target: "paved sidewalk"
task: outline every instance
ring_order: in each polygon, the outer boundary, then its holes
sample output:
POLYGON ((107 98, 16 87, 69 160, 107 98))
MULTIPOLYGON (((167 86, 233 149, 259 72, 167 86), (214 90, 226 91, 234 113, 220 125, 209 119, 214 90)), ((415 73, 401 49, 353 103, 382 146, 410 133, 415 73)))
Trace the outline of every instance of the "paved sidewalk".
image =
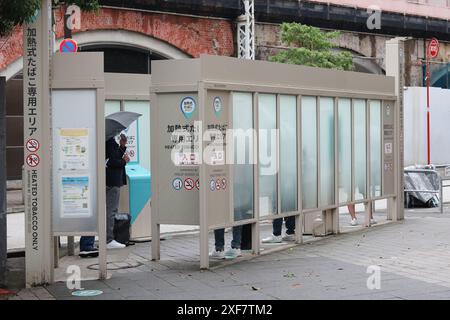
MULTIPOLYGON (((253 258, 246 256, 235 263, 216 266, 207 271, 198 271, 198 235, 186 235, 161 241, 162 256, 159 262, 150 261, 150 243, 134 245, 126 262, 109 265, 119 270, 112 271, 112 278, 104 281, 84 281, 81 286, 86 289, 96 289, 104 291, 102 295, 90 299, 306 299, 450 299, 450 214, 441 215, 425 211, 408 211, 407 220, 331 237, 253 258), (369 265, 381 266, 381 289, 369 290, 366 285, 369 275, 366 271, 369 265)), ((47 287, 22 290, 13 299, 81 299, 71 295, 63 281, 47 287)), ((266 225, 261 232, 266 234, 270 232, 270 226, 266 225)))

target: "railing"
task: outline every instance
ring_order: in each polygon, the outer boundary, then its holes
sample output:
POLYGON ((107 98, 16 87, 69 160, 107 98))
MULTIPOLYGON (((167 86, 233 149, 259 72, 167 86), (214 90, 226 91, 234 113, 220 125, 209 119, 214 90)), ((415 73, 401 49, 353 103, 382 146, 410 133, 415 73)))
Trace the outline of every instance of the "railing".
POLYGON ((427 193, 439 194, 439 212, 442 213, 444 212, 444 205, 450 204, 450 201, 444 202, 443 193, 444 188, 450 187, 450 184, 446 184, 445 181, 450 181, 450 176, 441 173, 441 170, 450 167, 450 165, 434 165, 437 170, 429 169, 405 169, 404 172, 407 173, 418 173, 431 174, 436 175, 439 180, 439 190, 432 190, 410 189, 405 189, 404 191, 406 200, 407 199, 406 195, 408 192, 427 193))

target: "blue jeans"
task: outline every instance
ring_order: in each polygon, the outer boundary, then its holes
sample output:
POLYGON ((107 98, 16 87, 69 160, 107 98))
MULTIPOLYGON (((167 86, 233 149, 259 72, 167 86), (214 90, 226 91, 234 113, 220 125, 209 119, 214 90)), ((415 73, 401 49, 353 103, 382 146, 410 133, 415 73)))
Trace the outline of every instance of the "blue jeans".
MULTIPOLYGON (((216 229, 218 230, 214 230, 215 240, 215 247, 216 251, 224 251, 225 241, 225 229, 216 229)), ((231 244, 231 247, 235 249, 240 249, 241 247, 242 226, 232 227, 233 237, 231 244)))
MULTIPOLYGON (((286 227, 286 234, 291 235, 295 234, 295 217, 291 216, 293 217, 290 217, 284 218, 286 227)), ((280 236, 282 232, 282 227, 283 219, 282 218, 273 220, 273 235, 278 236, 280 236)))
MULTIPOLYGON (((120 187, 114 187, 106 186, 106 209, 107 231, 107 243, 111 242, 114 238, 114 226, 115 216, 118 211, 120 192, 120 187)), ((80 242, 80 251, 89 251, 93 249, 95 240, 95 237, 81 237, 80 242)))
POLYGON ((95 237, 93 236, 85 236, 80 238, 80 251, 90 251, 94 249, 95 237))

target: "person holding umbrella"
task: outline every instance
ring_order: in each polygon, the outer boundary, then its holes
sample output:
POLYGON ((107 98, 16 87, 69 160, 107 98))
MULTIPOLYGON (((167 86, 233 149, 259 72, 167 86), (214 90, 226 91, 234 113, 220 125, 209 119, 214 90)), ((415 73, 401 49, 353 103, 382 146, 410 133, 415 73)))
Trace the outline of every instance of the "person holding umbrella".
MULTIPOLYGON (((127 184, 125 167, 130 160, 126 150, 127 138, 125 134, 121 133, 119 143, 115 142, 117 134, 125 129, 141 115, 129 112, 119 112, 106 117, 106 132, 105 136, 107 140, 105 148, 106 178, 106 199, 107 249, 121 249, 127 247, 114 239, 114 226, 115 216, 118 211, 120 196, 120 187, 127 184)), ((95 241, 95 237, 81 237, 80 242, 80 257, 94 257, 98 256, 98 250, 94 245, 95 241)))

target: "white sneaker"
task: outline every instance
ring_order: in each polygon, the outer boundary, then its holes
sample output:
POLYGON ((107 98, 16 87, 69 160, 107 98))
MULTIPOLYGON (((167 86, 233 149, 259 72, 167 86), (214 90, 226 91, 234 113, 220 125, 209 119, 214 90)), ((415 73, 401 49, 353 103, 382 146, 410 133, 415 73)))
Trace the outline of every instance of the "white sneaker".
POLYGON ((352 219, 350 223, 351 226, 355 226, 358 225, 357 219, 355 218, 356 219, 352 219))
POLYGON ((280 243, 284 240, 283 239, 281 235, 280 236, 276 236, 272 234, 272 235, 266 238, 264 238, 262 239, 262 243, 280 243))
POLYGON ((285 241, 291 241, 289 242, 295 241, 295 234, 287 234, 287 232, 283 238, 282 236, 282 240, 285 241))
POLYGON ((224 251, 219 251, 215 250, 213 251, 209 254, 210 259, 211 258, 216 259, 225 259, 225 255, 224 251))
POLYGON ((240 249, 231 248, 225 252, 225 259, 233 259, 242 256, 242 254, 240 249))
POLYGON ((376 220, 372 218, 370 221, 370 224, 373 225, 377 224, 377 221, 376 220))
POLYGON ((120 243, 114 240, 113 240, 107 244, 107 249, 122 249, 126 247, 126 245, 120 243))

